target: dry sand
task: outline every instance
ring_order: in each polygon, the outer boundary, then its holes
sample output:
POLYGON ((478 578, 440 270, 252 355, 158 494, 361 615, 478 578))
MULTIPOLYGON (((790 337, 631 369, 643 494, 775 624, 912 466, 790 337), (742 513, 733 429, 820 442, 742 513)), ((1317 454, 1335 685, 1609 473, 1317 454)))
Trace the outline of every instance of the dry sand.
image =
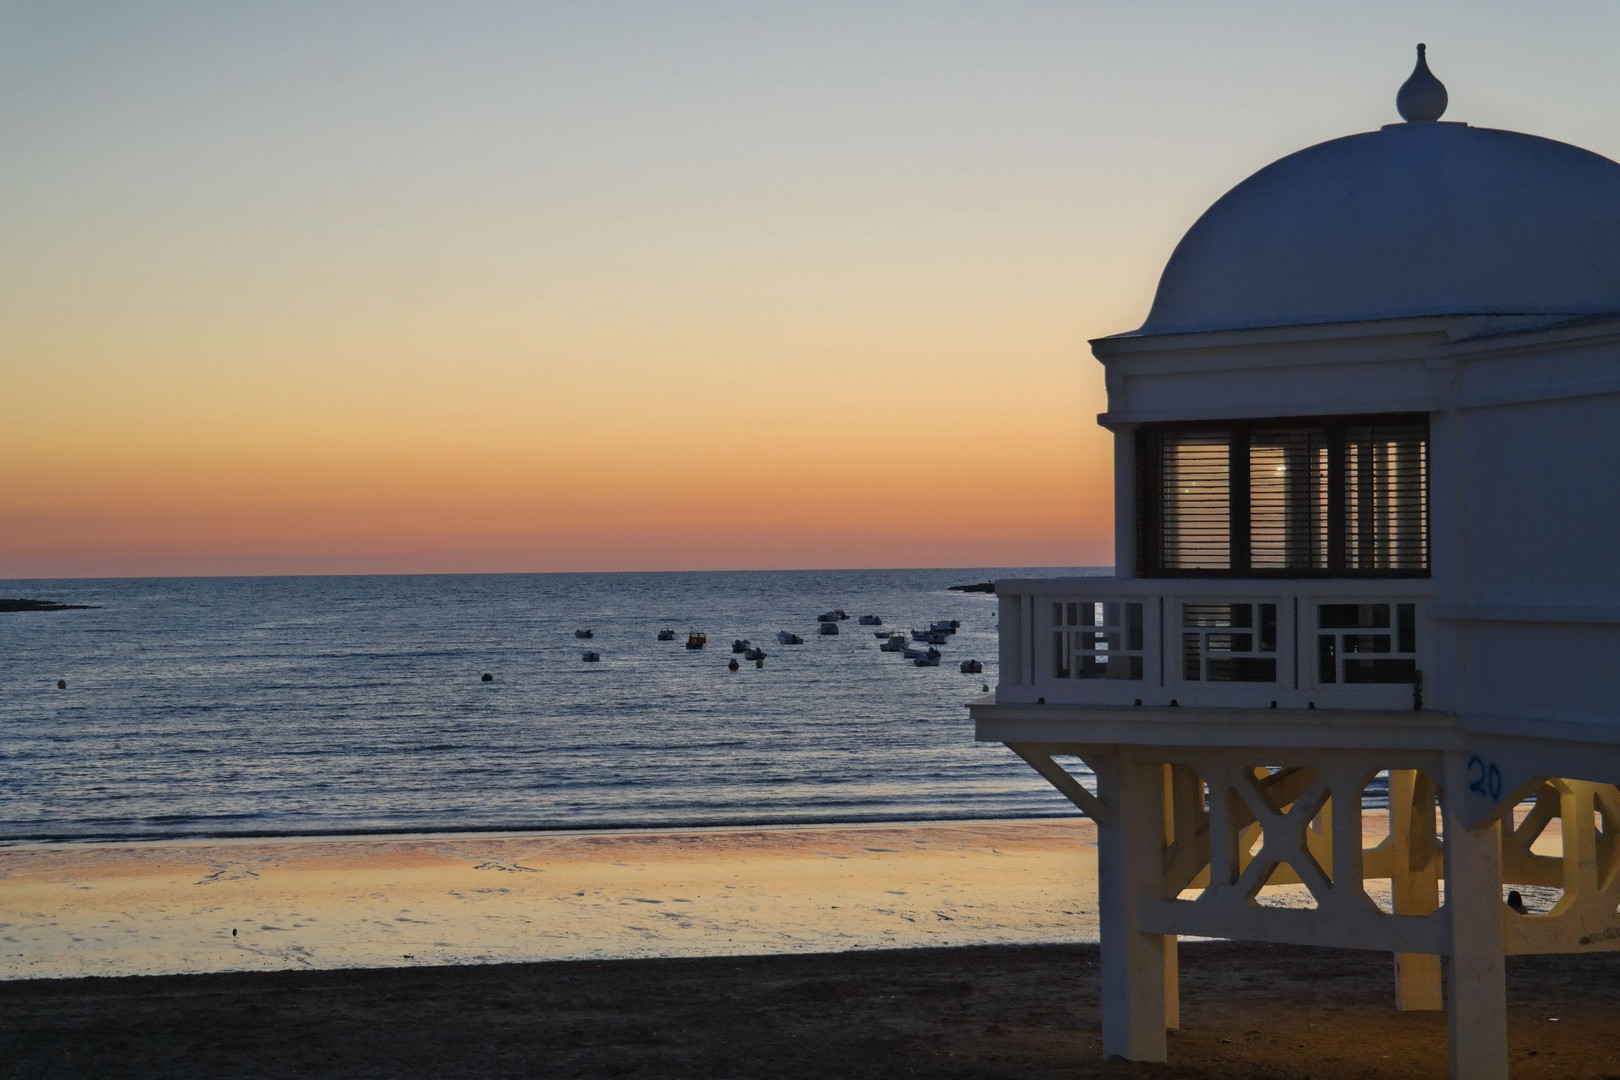
MULTIPOLYGON (((814 955, 576 962, 405 970, 311 971, 0 983, 0 1077, 386 1077, 409 1078, 534 1077, 794 1078, 798 1080, 904 1077, 978 1078, 1169 1077, 1439 1080, 1447 1076, 1445 1015, 1394 1011, 1387 955, 1204 942, 1183 945, 1184 1027, 1170 1036, 1167 1066, 1107 1066, 1099 1060, 1096 946, 1082 945, 918 949, 814 955)), ((1516 960, 1510 963, 1510 1038, 1515 1080, 1620 1077, 1620 983, 1613 956, 1516 960)))

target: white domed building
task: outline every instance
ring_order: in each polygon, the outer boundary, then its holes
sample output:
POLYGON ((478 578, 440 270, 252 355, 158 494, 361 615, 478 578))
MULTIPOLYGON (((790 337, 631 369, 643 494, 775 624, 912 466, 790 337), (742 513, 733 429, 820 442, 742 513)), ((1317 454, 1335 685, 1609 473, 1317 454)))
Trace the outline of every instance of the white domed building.
POLYGON ((1503 955, 1620 950, 1620 389, 1620 163, 1541 137, 1441 121, 1447 98, 1419 49, 1418 67, 1397 98, 1404 122, 1312 146, 1263 168, 1216 201, 1174 249, 1142 328, 1091 342, 1106 371, 1109 410, 1099 420, 1115 434, 1116 576, 998 582, 1002 663, 995 693, 971 705, 979 739, 1009 744, 1099 824, 1105 1055, 1161 1061, 1176 1017, 1176 935, 1372 948, 1394 954, 1397 1007, 1449 1010, 1454 1076, 1507 1077, 1503 955), (1388 815, 1363 810, 1387 793, 1388 815), (1442 995, 1440 956, 1453 972, 1442 995))

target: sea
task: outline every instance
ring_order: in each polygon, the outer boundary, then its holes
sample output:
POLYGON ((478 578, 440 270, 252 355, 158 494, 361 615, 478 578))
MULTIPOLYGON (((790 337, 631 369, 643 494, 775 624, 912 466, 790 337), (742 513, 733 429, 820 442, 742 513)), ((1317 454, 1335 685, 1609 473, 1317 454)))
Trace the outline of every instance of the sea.
POLYGON ((200 578, 0 581, 0 595, 90 606, 80 610, 0 613, 0 842, 793 825, 1072 816, 1074 809, 1001 744, 975 742, 966 704, 996 682, 996 599, 948 587, 1003 577, 1108 574, 1108 568, 968 568, 901 570, 200 578), (917 629, 940 619, 960 622, 935 668, 879 651, 878 631, 917 629), (739 637, 767 651, 763 663, 727 668, 739 637), (838 608, 849 614, 834 637, 818 634, 817 616, 838 608), (803 645, 778 645, 778 630, 802 635, 803 645), (705 649, 684 647, 690 632, 706 634, 705 649), (983 663, 982 674, 959 670, 971 658, 983 663), (859 625, 859 615, 881 617, 882 627, 859 625))

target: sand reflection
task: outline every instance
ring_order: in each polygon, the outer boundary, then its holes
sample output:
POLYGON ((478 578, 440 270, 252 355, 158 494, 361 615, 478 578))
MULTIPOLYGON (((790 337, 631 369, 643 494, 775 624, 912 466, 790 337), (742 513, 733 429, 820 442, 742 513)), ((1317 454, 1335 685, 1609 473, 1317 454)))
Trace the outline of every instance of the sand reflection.
POLYGON ((0 978, 307 968, 369 967, 563 959, 780 953, 887 947, 1096 940, 1094 829, 1083 820, 771 830, 390 839, 345 839, 28 846, 0 849, 0 978))

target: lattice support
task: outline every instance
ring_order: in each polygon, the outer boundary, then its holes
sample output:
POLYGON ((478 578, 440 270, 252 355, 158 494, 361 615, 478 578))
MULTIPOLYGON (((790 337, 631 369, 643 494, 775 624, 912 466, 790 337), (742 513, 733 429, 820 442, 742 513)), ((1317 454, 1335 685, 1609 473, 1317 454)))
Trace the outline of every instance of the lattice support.
POLYGON ((1510 884, 1562 889, 1561 895, 1548 913, 1529 913, 1505 908, 1502 914, 1504 943, 1509 954, 1610 951, 1620 951, 1620 789, 1611 784, 1556 779, 1539 781, 1530 794, 1535 804, 1518 823, 1508 814, 1502 819, 1501 856, 1503 879, 1510 884), (1550 846, 1556 832, 1561 852, 1555 855, 1534 850, 1539 840, 1550 846))
POLYGON ((1620 786, 1559 778, 1526 780, 1503 800, 1511 804, 1528 797, 1533 804, 1517 818, 1509 805, 1482 810, 1477 801, 1479 758, 1456 751, 1104 746, 1020 742, 1012 748, 1098 822, 1105 1054, 1152 1062, 1165 1059, 1165 1029, 1179 1023, 1176 937, 1183 935, 1370 949, 1394 953, 1397 1007, 1434 1010, 1442 1007, 1441 956, 1450 956, 1452 976, 1445 987, 1455 1076, 1490 1080, 1506 1076, 1504 953, 1620 950, 1620 786), (1372 848, 1363 839, 1363 795, 1370 781, 1383 769, 1390 773, 1389 836, 1372 848), (1503 902, 1504 882, 1563 891, 1546 912, 1515 910, 1503 902), (1099 777, 1095 794, 1055 761, 1061 754, 1081 757, 1099 777), (1389 879, 1390 911, 1382 910, 1367 890, 1367 881, 1389 879))

